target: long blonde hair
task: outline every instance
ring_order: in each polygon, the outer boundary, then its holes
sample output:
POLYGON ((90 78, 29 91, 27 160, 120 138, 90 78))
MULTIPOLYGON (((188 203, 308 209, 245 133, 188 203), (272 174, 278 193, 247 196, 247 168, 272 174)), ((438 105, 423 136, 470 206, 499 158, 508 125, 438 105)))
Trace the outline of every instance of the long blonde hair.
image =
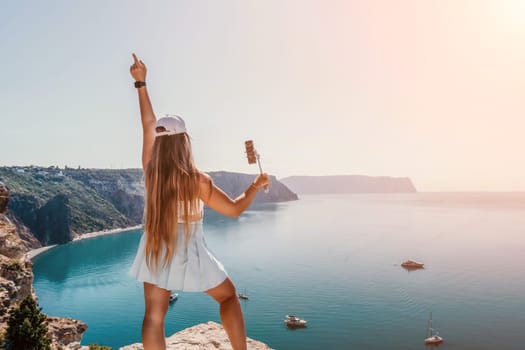
MULTIPOLYGON (((186 132, 181 134, 159 136, 155 139, 152 150, 151 159, 145 170, 145 208, 144 212, 145 220, 144 228, 146 237, 145 249, 147 266, 155 272, 159 266, 159 259, 164 250, 163 266, 169 265, 177 248, 178 234, 177 230, 178 224, 178 218, 181 217, 185 223, 186 244, 190 236, 189 223, 189 217, 198 211, 199 173, 194 164, 189 136, 186 132), (181 216, 178 211, 182 209, 181 216)), ((161 126, 157 131, 163 131, 161 126)))

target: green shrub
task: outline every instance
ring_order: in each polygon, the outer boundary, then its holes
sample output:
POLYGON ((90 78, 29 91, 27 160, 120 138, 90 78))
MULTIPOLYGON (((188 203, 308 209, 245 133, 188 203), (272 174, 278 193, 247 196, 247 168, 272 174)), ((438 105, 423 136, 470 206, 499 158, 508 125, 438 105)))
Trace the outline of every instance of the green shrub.
POLYGON ((96 344, 89 344, 89 350, 112 350, 112 347, 104 346, 96 344))
POLYGON ((48 336, 47 319, 46 315, 42 314, 41 309, 33 298, 29 296, 22 300, 20 304, 9 311, 8 328, 5 336, 6 344, 7 350, 49 350, 51 341, 48 336))
POLYGON ((7 266, 7 270, 11 272, 21 272, 24 268, 21 262, 15 259, 12 259, 10 265, 7 266))

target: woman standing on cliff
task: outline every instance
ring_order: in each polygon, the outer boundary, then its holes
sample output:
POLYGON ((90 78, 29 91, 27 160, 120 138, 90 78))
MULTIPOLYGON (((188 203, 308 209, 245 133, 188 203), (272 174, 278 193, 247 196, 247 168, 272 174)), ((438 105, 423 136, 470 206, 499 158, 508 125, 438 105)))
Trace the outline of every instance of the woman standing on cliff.
POLYGON ((130 69, 138 93, 143 131, 143 141, 142 160, 145 182, 145 218, 144 231, 130 273, 138 280, 144 282, 145 312, 142 327, 142 339, 145 350, 165 349, 164 320, 168 307, 171 290, 194 291, 204 291, 220 304, 220 318, 234 350, 246 350, 246 337, 243 316, 235 288, 223 266, 207 248, 202 229, 203 208, 204 204, 222 214, 233 217, 239 216, 251 203, 260 189, 269 184, 268 174, 259 174, 245 192, 233 200, 212 182, 208 175, 198 170, 194 164, 189 136, 186 132, 185 123, 178 115, 166 116, 157 120, 153 111, 146 88, 146 65, 133 54, 134 62, 130 69))

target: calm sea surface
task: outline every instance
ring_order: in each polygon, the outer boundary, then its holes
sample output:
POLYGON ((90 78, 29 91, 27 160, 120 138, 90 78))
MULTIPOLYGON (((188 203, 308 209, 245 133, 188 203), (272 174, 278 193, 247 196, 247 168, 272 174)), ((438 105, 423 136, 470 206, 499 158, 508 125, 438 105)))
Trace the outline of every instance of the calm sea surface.
MULTIPOLYGON (((525 193, 420 193, 416 194, 371 194, 302 196, 299 201, 261 206, 245 212, 240 219, 229 219, 208 211, 204 228, 209 246, 224 264, 239 290, 249 294, 250 301, 242 301, 248 336, 262 341, 277 349, 423 349, 429 310, 433 313, 434 327, 446 341, 439 349, 524 349, 525 317, 525 193), (308 320, 307 329, 289 330, 283 324, 284 315, 292 313, 308 320), (399 266, 408 257, 426 263, 425 270, 408 271, 399 266)), ((133 231, 71 243, 57 247, 36 258, 34 264, 35 290, 45 313, 82 320, 90 326, 83 338, 83 344, 96 343, 117 347, 140 341, 140 330, 143 313, 142 285, 127 275, 142 231, 133 231)), ((219 321, 218 305, 204 293, 182 293, 176 303, 170 306, 166 321, 166 335, 209 320, 219 321)))

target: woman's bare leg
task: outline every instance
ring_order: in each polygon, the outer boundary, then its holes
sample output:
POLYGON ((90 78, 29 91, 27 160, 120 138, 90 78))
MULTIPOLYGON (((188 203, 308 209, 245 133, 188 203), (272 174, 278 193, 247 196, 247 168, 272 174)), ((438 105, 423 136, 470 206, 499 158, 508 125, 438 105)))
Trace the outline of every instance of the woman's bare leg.
POLYGON ((234 285, 230 279, 226 278, 220 285, 204 292, 208 294, 220 304, 220 317, 224 328, 231 342, 233 350, 247 350, 245 326, 241 308, 234 285))
POLYGON ((144 283, 145 313, 142 326, 142 339, 144 350, 162 350, 166 349, 164 329, 164 319, 168 308, 170 291, 157 287, 156 285, 145 282, 144 283))

